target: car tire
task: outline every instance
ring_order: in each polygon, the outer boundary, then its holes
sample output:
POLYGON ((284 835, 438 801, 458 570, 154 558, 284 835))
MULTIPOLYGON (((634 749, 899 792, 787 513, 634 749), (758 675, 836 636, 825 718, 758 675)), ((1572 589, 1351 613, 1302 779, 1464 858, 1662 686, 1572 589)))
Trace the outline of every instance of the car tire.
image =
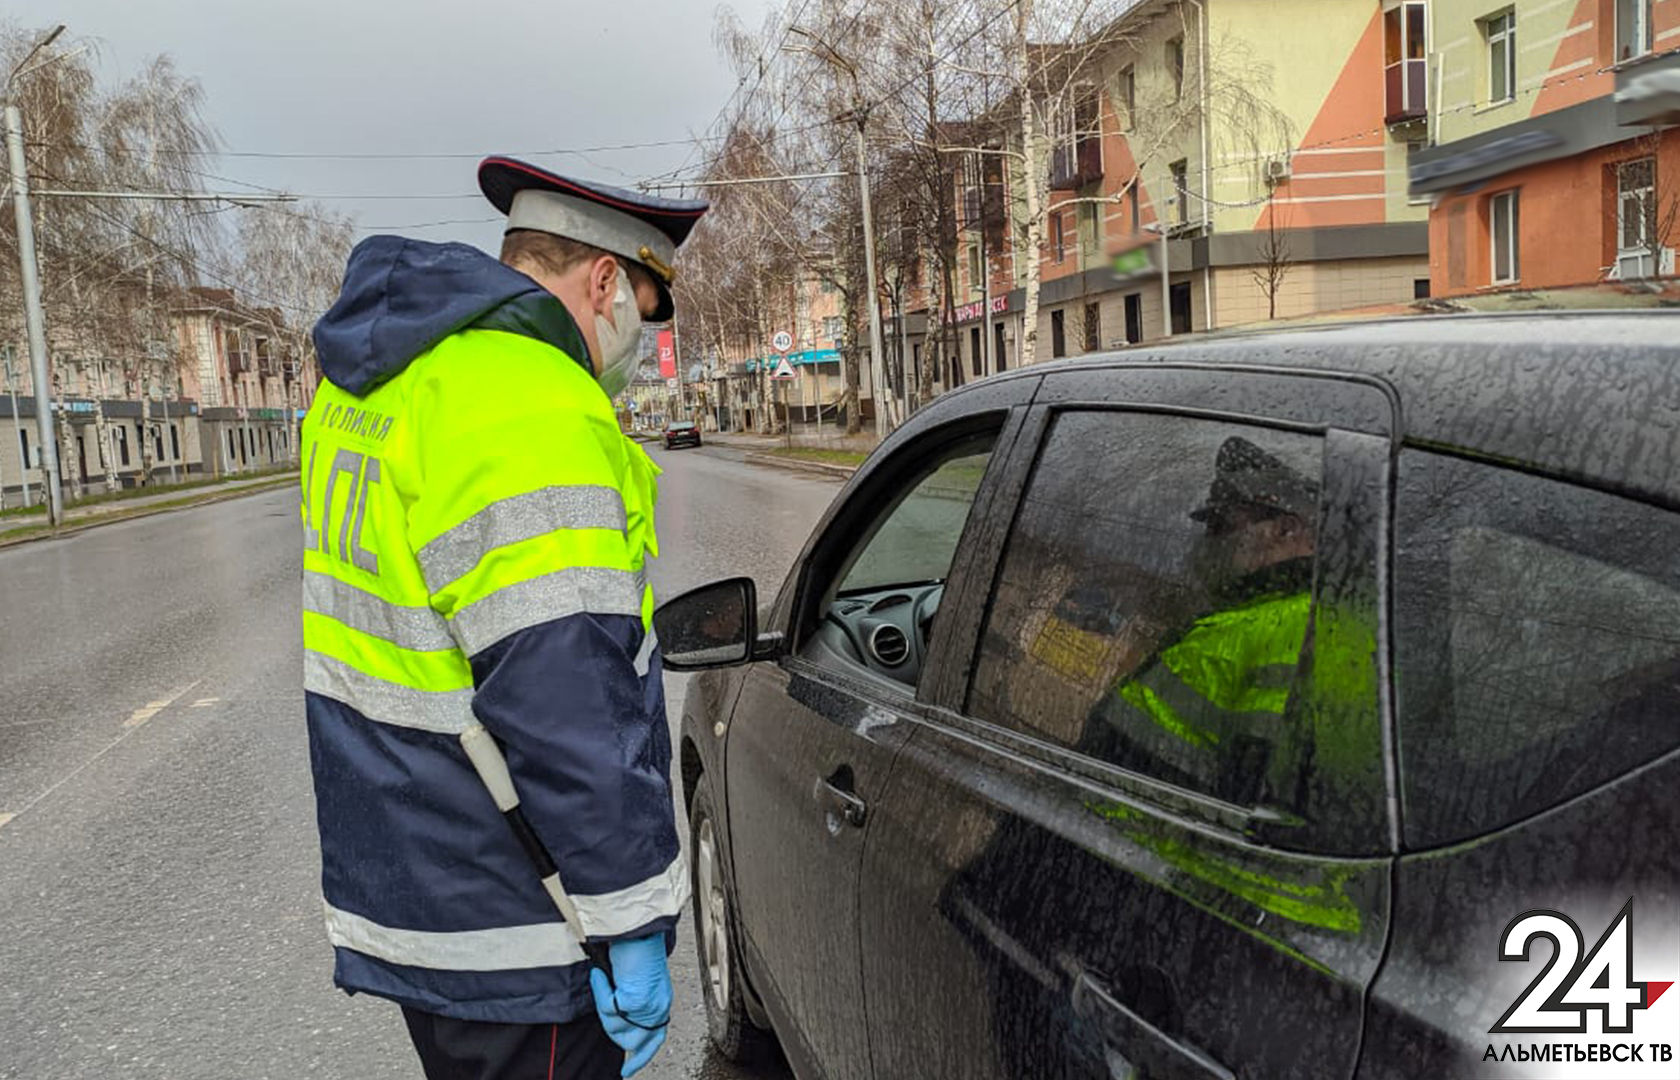
POLYGON ((743 976, 734 937, 735 915, 722 870, 722 858, 717 836, 718 824, 708 784, 701 780, 693 802, 690 815, 691 882, 696 953, 709 1037, 720 1055, 732 1062, 758 1061, 774 1043, 771 1034, 758 1028, 747 1014, 743 976))

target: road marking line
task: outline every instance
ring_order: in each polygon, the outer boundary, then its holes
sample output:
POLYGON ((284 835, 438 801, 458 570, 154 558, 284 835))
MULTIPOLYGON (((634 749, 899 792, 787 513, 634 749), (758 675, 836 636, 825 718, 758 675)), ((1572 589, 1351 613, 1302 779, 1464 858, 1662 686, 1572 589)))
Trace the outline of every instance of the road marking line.
POLYGON ((128 719, 124 723, 125 727, 133 728, 145 724, 159 712, 168 707, 203 680, 196 680, 166 698, 151 702, 140 708, 135 709, 128 719))
POLYGON ((3 827, 18 815, 14 813, 0 813, 0 827, 3 827))
POLYGON ((60 788, 125 741, 152 715, 185 694, 203 680, 195 680, 164 701, 152 704, 137 710, 125 724, 123 732, 86 761, 46 789, 15 812, 6 817, 0 824, 8 822, 28 812, 60 788), (139 719, 141 713, 147 714, 139 719))
POLYGON ((220 702, 221 699, 217 697, 210 697, 197 700, 191 703, 190 708, 201 708, 210 706, 220 702))

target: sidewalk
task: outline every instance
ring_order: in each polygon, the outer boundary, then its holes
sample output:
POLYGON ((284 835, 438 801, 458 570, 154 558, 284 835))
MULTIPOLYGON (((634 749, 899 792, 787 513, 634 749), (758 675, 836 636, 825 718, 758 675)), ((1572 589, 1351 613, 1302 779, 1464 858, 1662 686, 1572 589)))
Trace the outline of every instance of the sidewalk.
POLYGON ((58 530, 47 530, 47 516, 43 507, 29 513, 11 513, 0 517, 0 545, 20 539, 33 539, 41 536, 58 535, 94 526, 109 520, 121 520, 207 502, 214 502, 246 493, 297 483, 297 474, 293 469, 264 472, 258 476, 199 486, 166 487, 154 493, 65 508, 63 523, 58 530))

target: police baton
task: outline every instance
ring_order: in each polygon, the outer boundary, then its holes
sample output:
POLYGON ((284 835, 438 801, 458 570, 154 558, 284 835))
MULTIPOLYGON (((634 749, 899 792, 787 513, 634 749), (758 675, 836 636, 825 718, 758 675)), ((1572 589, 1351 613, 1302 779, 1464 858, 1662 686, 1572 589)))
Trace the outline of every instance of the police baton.
POLYGON ((576 906, 565 890, 552 857, 524 815, 504 755, 492 736, 482 724, 475 722, 460 735, 460 741, 475 770, 536 870, 545 889, 591 964, 602 971, 611 986, 613 978, 607 944, 587 941, 576 906))

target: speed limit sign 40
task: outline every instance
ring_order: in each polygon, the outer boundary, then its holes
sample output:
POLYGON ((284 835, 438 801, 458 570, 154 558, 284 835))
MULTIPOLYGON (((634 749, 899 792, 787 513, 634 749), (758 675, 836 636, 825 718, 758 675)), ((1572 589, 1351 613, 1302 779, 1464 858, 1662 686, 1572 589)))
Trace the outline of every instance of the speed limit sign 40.
POLYGON ((787 331, 778 331, 773 335, 771 343, 774 350, 779 353, 785 353, 791 350, 793 342, 792 335, 787 331))

